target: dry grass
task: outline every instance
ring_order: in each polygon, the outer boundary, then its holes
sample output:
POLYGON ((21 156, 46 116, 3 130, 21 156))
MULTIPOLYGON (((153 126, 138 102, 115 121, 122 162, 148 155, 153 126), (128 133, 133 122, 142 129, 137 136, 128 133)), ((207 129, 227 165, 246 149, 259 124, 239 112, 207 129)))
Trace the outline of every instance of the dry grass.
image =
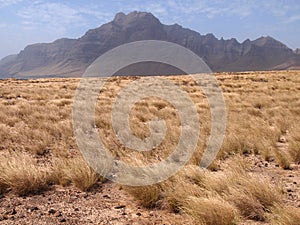
POLYGON ((300 127, 298 126, 294 126, 290 131, 289 151, 291 157, 295 163, 300 164, 300 127))
POLYGON ((288 156, 286 152, 280 152, 280 151, 276 149, 275 151, 274 149, 276 159, 280 166, 284 169, 291 169, 291 161, 289 155, 288 156))
POLYGON ((162 197, 162 188, 159 186, 161 185, 150 185, 152 186, 136 187, 124 187, 125 191, 126 190, 132 195, 140 202, 143 207, 149 208, 153 208, 157 206, 159 201, 162 197))
MULTIPOLYGON (((173 206, 173 208, 182 208, 190 214, 193 214, 195 202, 200 202, 200 200, 196 200, 192 205, 187 204, 190 198, 196 197, 203 200, 204 199, 217 198, 226 203, 226 208, 235 209, 246 218, 256 220, 266 220, 266 213, 270 211, 273 206, 282 202, 283 196, 279 189, 274 186, 266 178, 251 175, 247 170, 247 166, 245 162, 241 162, 239 157, 235 160, 229 162, 226 170, 215 173, 207 171, 206 172, 199 170, 195 175, 196 168, 191 167, 187 167, 184 174, 179 175, 173 189, 165 190, 167 199, 173 206), (187 177, 187 174, 192 175, 187 177)), ((232 214, 236 214, 232 209, 232 214)), ((194 212, 200 216, 199 212, 194 212)))
POLYGON ((78 188, 83 191, 86 191, 90 189, 96 184, 99 182, 103 182, 105 178, 103 178, 96 173, 91 167, 89 167, 82 157, 75 157, 77 158, 73 158, 67 159, 65 158, 56 160, 55 163, 55 170, 54 172, 56 181, 60 184, 64 186, 69 184, 72 183, 78 188))
POLYGON ((53 181, 52 175, 49 168, 42 168, 36 164, 36 162, 29 155, 23 154, 17 154, 13 153, 9 155, 0 155, 0 189, 1 193, 5 192, 10 190, 19 195, 24 195, 34 193, 38 193, 48 189, 53 181))
POLYGON ((230 187, 230 194, 228 198, 230 202, 232 202, 239 210, 244 217, 250 219, 264 221, 266 220, 266 213, 271 211, 272 207, 277 204, 282 203, 283 196, 277 188, 265 179, 261 177, 251 177, 245 176, 247 177, 238 177, 236 183, 230 187))
POLYGON ((141 187, 126 187, 126 190, 138 199, 144 207, 151 207, 161 205, 165 202, 175 212, 185 213, 193 217, 200 224, 236 224, 240 217, 257 221, 267 221, 275 206, 283 204, 284 195, 280 188, 275 186, 266 178, 261 176, 253 175, 248 162, 240 157, 226 161, 226 166, 223 171, 211 172, 207 170, 201 170, 199 167, 190 165, 168 180, 159 184, 153 186, 141 187))
POLYGON ((230 225, 237 224, 237 211, 232 205, 220 198, 213 197, 203 198, 198 198, 192 196, 188 198, 183 202, 182 210, 193 217, 198 224, 205 225, 230 225))
POLYGON ((277 225, 298 225, 300 220, 300 209, 290 206, 276 205, 272 210, 272 214, 269 215, 270 220, 272 224, 277 225))
MULTIPOLYGON (((251 72, 243 74, 218 74, 217 78, 223 91, 227 109, 227 128, 224 142, 217 158, 208 170, 199 170, 198 165, 210 134, 210 114, 207 100, 197 85, 189 77, 167 77, 188 93, 195 104, 199 115, 201 135, 194 154, 188 165, 172 178, 159 184, 147 187, 125 188, 146 207, 159 207, 167 205, 176 212, 187 213, 203 224, 234 224, 240 219, 248 219, 266 221, 270 220, 273 224, 293 224, 298 220, 299 210, 283 206, 284 195, 272 183, 269 177, 255 176, 252 170, 254 165, 244 160, 245 156, 260 157, 269 162, 275 162, 287 170, 292 163, 300 164, 300 150, 299 123, 300 115, 299 86, 300 80, 299 71, 288 71, 284 72, 251 72), (277 144, 281 137, 287 138, 286 149, 280 149, 277 144), (242 156, 232 161, 237 156, 242 156)), ((72 127, 72 102, 79 79, 45 79, 24 81, 12 80, 0 80, 0 171, 0 192, 6 192, 11 190, 17 194, 24 195, 41 191, 50 187, 51 183, 57 183, 63 185, 72 184, 84 191, 88 190, 96 184, 103 181, 82 159, 74 138, 72 127)), ((127 148, 119 141, 112 128, 111 121, 111 112, 114 101, 121 89, 139 77, 115 77, 108 80, 97 101, 95 123, 102 141, 115 157, 133 165, 144 165, 164 160, 174 149, 179 141, 181 123, 177 112, 172 105, 161 99, 149 97, 138 102, 132 109, 130 116, 130 127, 135 135, 141 139, 150 136, 149 121, 154 118, 165 120, 168 130, 164 141, 152 151, 140 153, 127 148)))

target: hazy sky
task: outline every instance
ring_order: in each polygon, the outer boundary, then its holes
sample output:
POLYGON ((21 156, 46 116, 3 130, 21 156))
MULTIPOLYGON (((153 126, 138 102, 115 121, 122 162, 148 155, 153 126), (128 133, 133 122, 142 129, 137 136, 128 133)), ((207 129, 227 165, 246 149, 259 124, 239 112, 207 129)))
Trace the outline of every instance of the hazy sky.
POLYGON ((17 53, 30 43, 50 42, 62 37, 77 38, 83 35, 88 29, 97 27, 113 19, 116 13, 121 11, 128 13, 135 10, 151 12, 160 19, 162 23, 169 24, 177 23, 183 26, 197 31, 202 34, 213 33, 218 38, 222 37, 226 39, 234 37, 241 42, 248 38, 252 40, 262 36, 271 36, 286 44, 291 49, 300 48, 300 0, 230 0, 226 1, 218 0, 153 0, 149 1, 135 0, 104 0, 73 0, 67 1, 63 0, 59 1, 55 0, 0 0, 0 58, 8 55, 17 53))

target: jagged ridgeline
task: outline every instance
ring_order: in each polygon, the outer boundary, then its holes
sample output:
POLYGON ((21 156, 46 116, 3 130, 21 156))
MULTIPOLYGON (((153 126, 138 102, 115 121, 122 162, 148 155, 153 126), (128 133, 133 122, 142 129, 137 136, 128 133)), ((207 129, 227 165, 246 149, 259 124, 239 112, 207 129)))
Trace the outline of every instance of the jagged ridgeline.
MULTIPOLYGON (((202 35, 192 30, 184 28, 177 24, 171 25, 164 25, 155 17, 151 13, 141 12, 133 12, 126 15, 123 13, 118 13, 112 21, 103 25, 98 28, 89 30, 81 37, 77 39, 69 39, 65 38, 57 40, 52 43, 38 44, 29 45, 17 55, 8 56, 0 61, 0 78, 11 77, 23 78, 30 77, 78 77, 82 75, 85 70, 97 57, 111 49, 125 43, 142 40, 163 40, 179 44, 191 50, 202 58, 210 67, 214 72, 221 71, 243 71, 266 70, 295 69, 300 69, 300 58, 299 49, 294 51, 282 43, 270 37, 261 37, 253 41, 248 39, 241 43, 233 38, 229 40, 218 39, 212 34, 202 35)), ((134 71, 142 68, 141 75, 149 75, 143 73, 146 71, 151 72, 153 67, 158 67, 151 63, 147 65, 137 65, 134 71), (150 68, 143 70, 145 66, 150 68)), ((165 66, 159 65, 159 73, 172 74, 181 72, 165 66)), ((127 75, 133 71, 132 68, 127 68, 120 75, 127 75)))

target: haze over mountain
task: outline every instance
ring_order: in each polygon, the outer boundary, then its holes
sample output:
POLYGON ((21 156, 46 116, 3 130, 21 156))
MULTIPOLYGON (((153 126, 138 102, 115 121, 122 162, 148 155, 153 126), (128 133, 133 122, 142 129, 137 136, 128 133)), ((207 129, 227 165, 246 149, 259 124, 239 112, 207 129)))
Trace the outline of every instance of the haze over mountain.
POLYGON ((142 40, 163 40, 179 44, 191 50, 202 58, 210 67, 214 71, 237 71, 262 70, 300 69, 300 58, 299 49, 294 51, 282 43, 270 37, 261 37, 253 41, 247 40, 241 43, 233 38, 229 40, 218 39, 212 34, 202 35, 190 29, 184 28, 177 24, 171 25, 164 25, 155 17, 150 13, 136 11, 126 15, 123 13, 119 13, 115 16, 114 20, 98 28, 89 30, 81 37, 77 39, 69 39, 65 38, 57 40, 52 43, 34 44, 28 46, 18 54, 6 57, 0 61, 0 77, 21 77, 37 76, 41 77, 58 76, 70 77, 75 76, 81 76, 85 70, 97 57, 111 49, 120 45, 130 42, 142 40))

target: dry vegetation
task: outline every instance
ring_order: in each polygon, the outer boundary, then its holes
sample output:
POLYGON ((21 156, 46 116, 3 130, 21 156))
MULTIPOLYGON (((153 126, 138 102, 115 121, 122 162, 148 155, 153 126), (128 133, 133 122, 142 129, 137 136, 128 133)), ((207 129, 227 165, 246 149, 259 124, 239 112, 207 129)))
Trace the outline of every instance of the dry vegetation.
MULTIPOLYGON (((293 225, 300 222, 300 202, 298 198, 290 200, 279 175, 285 169, 294 170, 299 174, 300 152, 300 71, 281 72, 252 72, 241 74, 218 74, 217 79, 223 91, 227 107, 227 128, 225 140, 217 158, 208 170, 202 170, 198 166, 210 132, 210 115, 207 100, 195 82, 187 76, 167 77, 189 93, 197 108, 201 125, 201 135, 194 156, 184 169, 168 180, 152 186, 142 187, 122 187, 134 196, 146 208, 168 208, 176 213, 183 213, 192 217, 196 224, 238 224, 244 221, 258 221, 265 223, 293 225)), ((0 80, 0 192, 5 193, 10 191, 18 195, 23 195, 45 191, 55 185, 74 185, 85 192, 95 185, 105 181, 83 161, 77 146, 72 129, 72 109, 73 99, 79 79, 42 79, 25 81, 15 80, 0 80)), ((143 165, 163 160, 173 151, 179 139, 180 129, 180 122, 176 109, 165 100, 149 97, 136 104, 130 115, 130 126, 136 136, 142 138, 149 136, 150 130, 147 122, 156 117, 165 119, 168 129, 166 138, 157 148, 149 152, 135 152, 123 146, 114 133, 111 123, 111 112, 113 101, 122 88, 138 78, 134 77, 109 79, 100 95, 97 103, 95 123, 102 141, 115 157, 128 163, 143 165)), ((296 194, 299 198, 299 188, 296 194)))

